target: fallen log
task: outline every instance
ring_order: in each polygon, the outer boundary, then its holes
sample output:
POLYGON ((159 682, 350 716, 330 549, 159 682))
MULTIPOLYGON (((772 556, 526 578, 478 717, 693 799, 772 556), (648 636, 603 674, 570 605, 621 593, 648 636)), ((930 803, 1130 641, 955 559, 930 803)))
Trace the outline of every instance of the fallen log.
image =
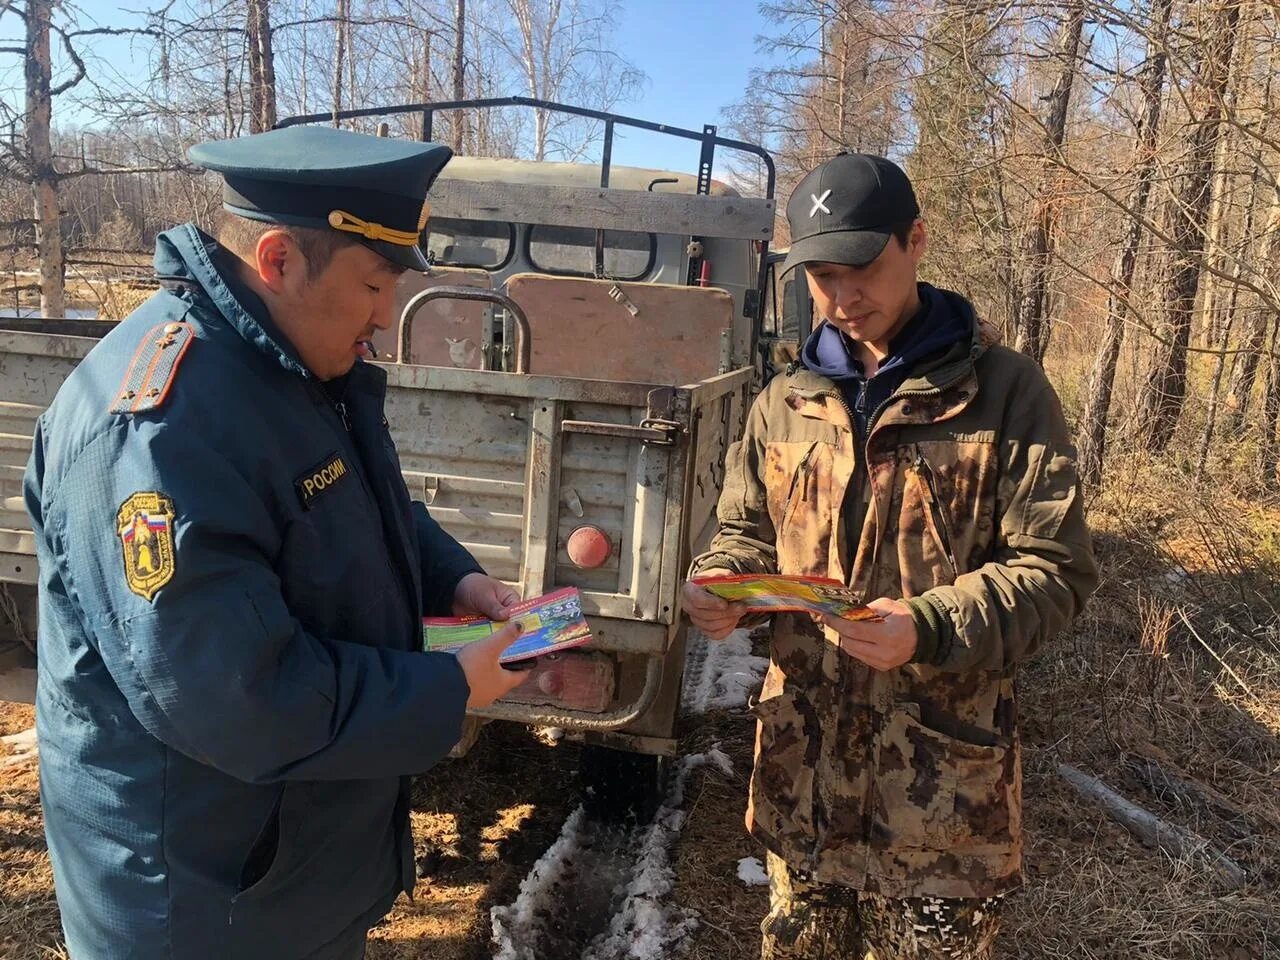
POLYGON ((1224 854, 1210 846, 1204 839, 1184 828, 1169 823, 1123 797, 1100 780, 1066 763, 1058 763, 1058 772, 1077 792, 1101 806, 1104 811, 1144 843, 1179 859, 1193 857, 1204 860, 1221 874, 1234 890, 1247 882, 1245 871, 1224 854))
POLYGON ((1198 817, 1206 817, 1220 822, 1223 828, 1236 840, 1247 839, 1254 831, 1245 812, 1210 788, 1172 772, 1154 758, 1131 753, 1126 759, 1126 766, 1137 782, 1161 802, 1171 804, 1198 817))

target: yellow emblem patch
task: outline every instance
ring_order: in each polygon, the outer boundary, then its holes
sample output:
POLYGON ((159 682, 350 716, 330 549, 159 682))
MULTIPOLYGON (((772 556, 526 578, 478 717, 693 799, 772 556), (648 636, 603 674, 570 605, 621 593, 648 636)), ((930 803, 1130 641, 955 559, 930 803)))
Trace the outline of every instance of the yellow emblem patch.
POLYGON ((175 570, 173 527, 175 515, 172 499, 158 492, 137 492, 122 504, 117 514, 117 528, 123 550, 125 577, 130 590, 150 602, 158 591, 173 578, 175 570))

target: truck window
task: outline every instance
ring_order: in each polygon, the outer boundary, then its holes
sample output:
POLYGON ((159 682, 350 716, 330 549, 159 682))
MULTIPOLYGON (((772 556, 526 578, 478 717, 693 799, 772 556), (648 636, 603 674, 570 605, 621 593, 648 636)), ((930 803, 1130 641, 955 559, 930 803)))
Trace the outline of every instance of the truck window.
POLYGON ((515 230, 511 223, 437 217, 430 220, 425 234, 425 248, 432 262, 439 265, 496 269, 506 264, 512 255, 515 230))
MULTIPOLYGON (((528 254, 530 262, 540 271, 547 273, 594 277, 596 230, 588 228, 540 225, 532 225, 528 238, 528 254)), ((652 234, 626 231, 604 230, 604 274, 612 280, 640 280, 649 273, 654 260, 656 244, 652 234)))

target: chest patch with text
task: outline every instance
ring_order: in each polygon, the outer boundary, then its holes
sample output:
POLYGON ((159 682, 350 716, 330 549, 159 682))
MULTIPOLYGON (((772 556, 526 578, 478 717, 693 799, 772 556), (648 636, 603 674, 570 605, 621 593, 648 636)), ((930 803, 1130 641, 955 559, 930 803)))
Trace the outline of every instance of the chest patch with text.
POLYGON ((327 493, 348 477, 350 470, 341 455, 335 453, 317 466, 295 479, 295 486, 304 509, 311 510, 318 498, 327 493))

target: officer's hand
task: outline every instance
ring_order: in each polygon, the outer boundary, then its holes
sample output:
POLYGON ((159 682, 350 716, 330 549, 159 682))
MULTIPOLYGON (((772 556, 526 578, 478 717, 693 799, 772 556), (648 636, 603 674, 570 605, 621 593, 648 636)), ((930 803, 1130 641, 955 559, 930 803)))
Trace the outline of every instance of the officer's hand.
MULTIPOLYGON (((713 640, 722 640, 734 630, 747 611, 742 603, 728 601, 715 595, 691 581, 684 583, 682 599, 683 607, 693 625, 713 640)), ((730 575, 732 571, 722 570, 706 570, 698 576, 730 575)))
POLYGON ((884 618, 880 621, 852 621, 828 615, 822 618, 825 623, 839 634, 842 650, 877 670, 884 671, 906 664, 915 653, 918 642, 916 627, 908 605, 903 601, 880 598, 867 604, 884 618))
POLYGON ((459 649, 456 655, 466 677, 470 692, 467 703, 468 709, 485 707, 504 696, 526 679, 526 670, 506 669, 499 664, 499 656, 520 637, 521 628, 518 622, 512 621, 487 638, 469 643, 459 649))
POLYGON ((469 573, 458 582, 452 602, 454 616, 478 616, 500 621, 509 619, 511 607, 521 600, 517 592, 501 581, 481 573, 469 573))

